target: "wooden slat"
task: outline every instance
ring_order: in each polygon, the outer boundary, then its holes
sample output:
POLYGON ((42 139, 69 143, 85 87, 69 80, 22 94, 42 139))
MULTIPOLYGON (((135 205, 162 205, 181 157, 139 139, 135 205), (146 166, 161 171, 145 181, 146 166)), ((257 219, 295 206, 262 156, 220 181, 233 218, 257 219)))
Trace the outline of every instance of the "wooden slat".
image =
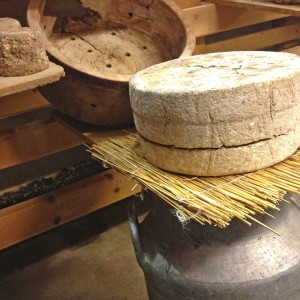
POLYGON ((30 182, 43 177, 48 176, 65 168, 68 168, 80 162, 90 160, 90 155, 86 150, 86 146, 82 145, 79 145, 74 147, 63 150, 25 163, 20 164, 4 169, 0 169, 0 178, 5 178, 5 180, 0 180, 0 193, 2 196, 5 192, 9 192, 13 190, 18 190, 20 185, 23 185, 30 182))
POLYGON ((295 24, 293 25, 285 26, 263 31, 234 38, 206 45, 205 50, 206 53, 214 52, 231 51, 257 50, 274 45, 288 41, 300 38, 300 24, 295 24))
POLYGON ((284 52, 288 52, 289 53, 300 55, 300 46, 295 46, 297 47, 288 48, 290 49, 285 49, 284 52))
POLYGON ((279 13, 299 17, 300 15, 300 6, 298 5, 290 5, 276 4, 269 0, 258 1, 256 0, 208 0, 208 2, 211 2, 219 5, 223 5, 236 7, 240 7, 248 9, 262 10, 270 12, 279 13))
POLYGON ((173 0, 173 2, 175 2, 179 7, 183 9, 183 8, 187 8, 196 6, 200 5, 202 1, 200 0, 173 0))
POLYGON ((120 137, 125 135, 129 132, 134 132, 136 128, 132 127, 117 129, 119 128, 105 128, 98 126, 81 122, 81 121, 76 120, 65 115, 58 111, 54 111, 53 116, 62 124, 67 128, 73 132, 82 139, 88 144, 93 144, 98 143, 111 137, 111 138, 116 137, 120 137))
POLYGON ((50 193, 7 208, 0 210, 0 250, 58 226, 65 223, 86 215, 99 209, 139 192, 140 190, 139 186, 132 190, 136 184, 133 180, 113 170, 109 170, 92 177, 85 179, 50 193))
POLYGON ((194 51, 194 54, 201 54, 205 52, 205 38, 203 37, 199 37, 198 39, 197 37, 196 44, 194 51))
POLYGON ((64 76, 64 71, 62 67, 50 62, 49 67, 45 70, 31 75, 15 77, 0 77, 0 97, 2 97, 13 94, 28 90, 51 83, 57 81, 64 76))
POLYGON ((29 123, 38 122, 38 121, 47 120, 51 119, 51 115, 53 110, 53 106, 45 106, 45 107, 29 110, 28 111, 7 116, 0 117, 0 132, 6 131, 18 127, 25 125, 29 123))
POLYGON ((0 98, 0 131, 2 131, 29 123, 35 122, 39 120, 46 119, 50 119, 53 106, 36 90, 29 90, 27 91, 18 93, 6 96, 0 98))
POLYGON ((195 33, 197 37, 202 36, 213 34, 215 33, 233 29, 250 25, 285 17, 287 15, 256 10, 249 10, 241 8, 230 7, 222 6, 217 6, 211 3, 207 3, 203 2, 200 6, 186 9, 184 9, 184 13, 187 17, 192 23, 195 33))
POLYGON ((49 123, 34 123, 16 129, 10 132, 2 132, 0 135, 0 169, 8 168, 15 165, 33 160, 77 145, 82 144, 82 140, 76 135, 58 122, 51 122, 49 123))
POLYGON ((34 90, 30 90, 28 91, 22 92, 8 96, 0 97, 0 118, 6 116, 23 112, 39 108, 45 108, 51 106, 49 103, 38 91, 34 90))

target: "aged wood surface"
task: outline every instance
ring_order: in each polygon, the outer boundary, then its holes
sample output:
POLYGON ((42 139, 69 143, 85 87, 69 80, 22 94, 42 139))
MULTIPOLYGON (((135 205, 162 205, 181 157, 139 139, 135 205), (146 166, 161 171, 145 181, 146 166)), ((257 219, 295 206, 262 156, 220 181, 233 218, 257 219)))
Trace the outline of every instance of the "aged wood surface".
POLYGON ((193 32, 182 12, 172 1, 166 0, 153 2, 150 9, 142 2, 132 0, 102 1, 85 0, 80 2, 82 6, 76 1, 69 1, 63 4, 59 1, 31 0, 28 9, 28 20, 30 27, 40 30, 42 34, 42 38, 48 52, 66 66, 66 77, 58 83, 44 89, 43 94, 53 105, 66 114, 82 121, 102 126, 117 127, 127 126, 133 123, 128 94, 128 80, 134 73, 151 65, 183 55, 192 55, 195 45, 195 40, 193 32))
POLYGON ((15 94, 2 97, 0 97, 0 104, 1 108, 0 113, 0 118, 14 114, 20 113, 26 111, 32 110, 40 108, 45 108, 50 106, 49 102, 37 91, 35 90, 27 90, 29 91, 22 92, 15 94))
POLYGON ((113 170, 109 170, 55 191, 32 199, 22 203, 0 210, 0 250, 51 229, 97 210, 141 191, 134 181, 113 170))
POLYGON ((63 169, 71 167, 78 164, 80 162, 87 161, 91 158, 87 151, 85 145, 78 145, 73 147, 62 150, 27 162, 23 162, 19 164, 10 166, 10 167, 4 169, 0 169, 0 178, 5 178, 5 180, 0 180, 0 195, 7 193, 5 192, 19 191, 21 186, 32 183, 36 180, 42 180, 43 177, 47 177, 51 174, 63 169))
POLYGON ((274 3, 270 0, 262 0, 264 1, 256 0, 210 0, 207 2, 211 2, 220 5, 225 5, 230 6, 239 7, 247 9, 263 10, 265 11, 283 14, 300 17, 300 6, 296 4, 294 5, 290 5, 276 4, 274 3))
POLYGON ((196 6, 201 5, 202 1, 200 0, 172 0, 182 9, 196 6))
POLYGON ((300 38, 300 24, 292 24, 294 25, 284 26, 280 27, 262 31, 255 33, 244 35, 234 38, 214 43, 206 44, 204 52, 207 53, 214 52, 233 51, 257 50, 288 41, 300 38))
POLYGON ((107 22, 104 21, 96 27, 91 29, 85 24, 79 21, 75 22, 70 22, 68 26, 68 33, 53 33, 51 36, 51 41, 60 52, 67 58, 78 64, 100 72, 105 72, 113 74, 128 75, 134 74, 138 71, 150 66, 172 58, 170 52, 163 46, 154 42, 152 37, 144 34, 143 31, 133 28, 135 27, 115 26, 107 29, 107 22))
POLYGON ((182 13, 172 2, 165 1, 168 5, 163 4, 159 1, 155 2, 151 10, 146 9, 143 4, 132 0, 128 1, 119 0, 115 2, 97 2, 88 0, 82 1, 82 7, 78 7, 75 1, 68 3, 73 7, 56 9, 57 1, 49 1, 43 6, 44 0, 31 0, 28 10, 28 21, 31 27, 43 31, 42 37, 48 52, 66 65, 72 68, 97 78, 126 82, 128 77, 140 69, 155 63, 180 56, 185 47, 184 43, 185 25, 180 17, 182 13), (85 9, 89 8, 98 13, 88 15, 85 9), (66 14, 76 14, 76 10, 78 16, 75 20, 66 14), (61 9, 66 15, 61 15, 61 9))
POLYGON ((41 72, 30 75, 17 77, 0 77, 0 97, 6 96, 12 94, 17 93, 35 88, 41 86, 54 82, 60 79, 64 74, 63 68, 53 63, 50 63, 49 68, 41 72))
MULTIPOLYGON (((55 191, 0 210, 0 225, 2 229, 0 236, 0 250, 60 225, 73 220, 139 192, 141 188, 129 178, 113 170, 109 170, 102 173, 55 191)), ((90 156, 86 153, 82 153, 85 140, 83 134, 76 134, 61 122, 56 121, 52 119, 35 122, 29 121, 29 123, 7 130, 2 130, 0 134, 0 172, 7 180, 1 183, 1 188, 9 191, 15 187, 7 185, 7 181, 16 184, 20 184, 27 180, 42 176, 48 175, 45 171, 54 171, 59 165, 66 167, 68 163, 79 161, 90 156), (31 172, 28 168, 35 168, 31 172), (64 159, 65 155, 69 156, 64 159)), ((38 91, 27 91, 1 98, 2 118, 10 120, 18 114, 21 118, 29 112, 38 112, 44 108, 48 108, 49 104, 38 91)), ((109 132, 101 129, 106 134, 103 136, 108 136, 109 132)))
POLYGON ((276 19, 286 17, 286 15, 278 13, 269 12, 257 10, 250 10, 242 8, 236 7, 229 7, 222 5, 216 5, 212 3, 203 2, 202 4, 196 7, 187 8, 183 10, 185 15, 191 22, 197 37, 200 37, 224 31, 242 27, 276 19))
POLYGON ((135 132, 135 128, 133 126, 129 127, 119 128, 107 128, 90 124, 84 123, 69 117, 56 110, 53 113, 54 118, 56 119, 79 137, 83 139, 85 143, 90 145, 101 142, 111 137, 119 137, 129 134, 127 133, 135 132))
POLYGON ((14 166, 18 164, 26 162, 69 148, 82 144, 82 140, 64 126, 58 122, 53 122, 47 123, 42 122, 35 124, 35 123, 20 127, 10 131, 5 131, 0 133, 0 169, 3 169, 14 166))
POLYGON ((30 122, 35 122, 41 120, 46 120, 50 119, 53 108, 51 104, 36 90, 30 90, 28 91, 6 96, 0 98, 0 105, 1 109, 0 114, 0 127, 1 131, 11 129, 16 127, 21 126, 30 122))
POLYGON ((295 46, 297 47, 288 48, 290 49, 285 49, 284 52, 287 52, 295 54, 300 55, 300 46, 295 46))

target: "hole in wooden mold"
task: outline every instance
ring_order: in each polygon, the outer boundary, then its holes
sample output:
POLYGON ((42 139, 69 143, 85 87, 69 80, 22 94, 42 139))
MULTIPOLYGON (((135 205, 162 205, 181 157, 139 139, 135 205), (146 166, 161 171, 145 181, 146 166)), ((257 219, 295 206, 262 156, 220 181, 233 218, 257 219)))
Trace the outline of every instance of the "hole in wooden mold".
POLYGON ((131 12, 128 13, 129 18, 132 18, 133 17, 133 13, 131 12))
POLYGON ((143 46, 143 49, 147 49, 147 46, 143 46))
POLYGON ((63 219, 59 216, 55 216, 53 219, 53 223, 54 225, 58 225, 62 220, 63 219))
POLYGON ((116 33, 114 32, 110 33, 113 35, 116 35, 116 33))
POLYGON ((95 108, 96 106, 96 104, 92 103, 91 102, 91 107, 95 108))
POLYGON ((88 52, 92 52, 93 50, 92 49, 88 49, 88 52))
POLYGON ((75 37, 73 37, 69 38, 73 41, 75 40, 75 37))
POLYGON ((126 52, 125 55, 129 57, 132 55, 128 52, 126 52))
POLYGON ((106 65, 107 68, 111 68, 113 66, 109 63, 107 64, 106 65))

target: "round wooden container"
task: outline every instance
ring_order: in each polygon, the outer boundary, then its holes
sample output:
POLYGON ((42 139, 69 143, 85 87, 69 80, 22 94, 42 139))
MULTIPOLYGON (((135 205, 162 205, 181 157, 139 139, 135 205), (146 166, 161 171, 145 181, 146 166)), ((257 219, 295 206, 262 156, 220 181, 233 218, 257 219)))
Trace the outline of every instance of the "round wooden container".
POLYGON ((41 91, 47 99, 63 112, 77 119, 97 125, 118 127, 132 124, 132 114, 129 101, 128 84, 130 77, 138 71, 160 62, 191 55, 195 46, 195 37, 192 29, 182 12, 171 0, 112 0, 100 1, 85 0, 77 1, 73 0, 61 1, 31 0, 28 9, 28 22, 31 28, 40 30, 47 50, 54 60, 65 67, 66 77, 58 83, 42 88, 41 91))

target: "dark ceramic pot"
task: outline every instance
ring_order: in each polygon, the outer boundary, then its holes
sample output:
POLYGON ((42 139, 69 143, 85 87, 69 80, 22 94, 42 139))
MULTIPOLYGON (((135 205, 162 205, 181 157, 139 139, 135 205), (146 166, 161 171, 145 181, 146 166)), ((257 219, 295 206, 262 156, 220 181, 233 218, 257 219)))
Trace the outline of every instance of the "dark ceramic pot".
MULTIPOLYGON (((297 203, 300 199, 293 200, 289 203, 281 202, 279 211, 272 212, 276 219, 272 219, 265 215, 259 217, 259 219, 282 235, 278 236, 260 225, 254 224, 250 227, 237 220, 233 220, 231 225, 224 229, 208 225, 204 226, 192 221, 187 225, 183 226, 171 212, 172 208, 156 196, 153 196, 153 208, 143 221, 139 225, 133 208, 129 214, 130 228, 137 259, 144 272, 149 298, 153 300, 213 299, 244 300, 248 299, 263 300, 286 299, 293 300, 300 299, 300 208, 297 203)), ((293 195, 289 197, 297 197, 293 195)))

